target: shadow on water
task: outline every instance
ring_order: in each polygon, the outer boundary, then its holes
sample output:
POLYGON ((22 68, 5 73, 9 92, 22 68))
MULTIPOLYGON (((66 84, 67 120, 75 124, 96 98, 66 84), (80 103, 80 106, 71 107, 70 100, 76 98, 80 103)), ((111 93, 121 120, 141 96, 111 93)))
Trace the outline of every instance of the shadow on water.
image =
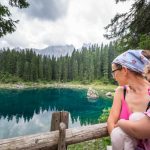
POLYGON ((62 110, 70 112, 69 127, 73 127, 85 125, 90 124, 98 123, 98 119, 104 108, 111 106, 112 102, 111 100, 103 96, 98 99, 94 100, 88 99, 86 97, 86 90, 64 89, 56 89, 49 88, 45 89, 38 89, 16 90, 0 90, 0 138, 5 138, 17 136, 22 135, 31 134, 46 131, 48 131, 50 127, 51 116, 52 112, 57 111, 62 111, 62 110))

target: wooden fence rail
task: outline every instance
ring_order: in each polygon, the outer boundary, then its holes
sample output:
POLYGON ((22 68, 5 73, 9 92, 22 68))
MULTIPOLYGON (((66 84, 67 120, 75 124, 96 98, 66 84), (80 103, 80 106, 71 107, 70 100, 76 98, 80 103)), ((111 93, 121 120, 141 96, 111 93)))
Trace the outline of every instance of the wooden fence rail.
POLYGON ((64 150, 67 145, 78 143, 89 140, 100 138, 107 136, 108 136, 107 125, 106 123, 91 125, 75 128, 70 128, 63 131, 66 127, 63 123, 60 124, 61 134, 64 135, 65 135, 65 139, 62 139, 58 136, 60 136, 60 132, 59 130, 48 132, 37 134, 25 136, 17 137, 16 138, 4 139, 0 140, 0 150, 52 150, 57 149, 61 150, 62 149, 64 150), (58 146, 59 139, 60 140, 65 141, 64 145, 62 147, 58 146))

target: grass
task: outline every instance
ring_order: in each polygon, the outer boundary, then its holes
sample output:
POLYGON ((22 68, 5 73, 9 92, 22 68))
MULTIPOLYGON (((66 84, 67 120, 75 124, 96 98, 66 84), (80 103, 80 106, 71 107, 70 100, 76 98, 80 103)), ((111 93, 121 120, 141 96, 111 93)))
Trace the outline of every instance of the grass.
MULTIPOLYGON (((90 141, 82 142, 77 144, 69 145, 67 148, 67 150, 106 150, 106 146, 109 144, 103 142, 104 138, 100 138, 102 139, 95 139, 90 141)), ((108 138, 107 136, 105 139, 108 138)))

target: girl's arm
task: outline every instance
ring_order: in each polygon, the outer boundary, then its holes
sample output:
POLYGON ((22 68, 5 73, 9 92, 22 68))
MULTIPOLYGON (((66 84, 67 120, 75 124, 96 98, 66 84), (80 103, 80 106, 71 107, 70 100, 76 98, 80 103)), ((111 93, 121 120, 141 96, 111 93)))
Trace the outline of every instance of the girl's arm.
POLYGON ((147 116, 145 116, 141 119, 136 121, 124 120, 122 119, 118 121, 118 126, 125 132, 129 135, 138 139, 141 139, 150 138, 150 118, 147 116))
POLYGON ((118 121, 121 109, 121 99, 123 95, 123 87, 120 87, 120 86, 116 89, 115 93, 112 107, 107 121, 109 135, 111 133, 115 126, 118 121))

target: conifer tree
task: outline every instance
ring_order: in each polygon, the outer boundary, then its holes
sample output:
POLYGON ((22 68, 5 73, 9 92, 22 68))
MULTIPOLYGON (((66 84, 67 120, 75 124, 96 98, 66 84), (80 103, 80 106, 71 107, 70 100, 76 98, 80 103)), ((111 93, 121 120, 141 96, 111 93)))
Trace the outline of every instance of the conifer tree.
MULTIPOLYGON (((106 26, 105 29, 106 29, 106 33, 104 36, 109 39, 116 38, 121 39, 121 43, 123 43, 124 47, 131 48, 137 48, 140 41, 141 35, 143 35, 150 36, 150 27, 149 29, 150 23, 150 1, 144 0, 135 0, 131 7, 129 11, 121 14, 116 14, 116 15, 112 20, 111 18, 111 23, 106 26)), ((117 3, 123 1, 127 1, 125 0, 116 0, 117 3)))
MULTIPOLYGON (((11 13, 7 6, 3 5, 0 2, 0 37, 1 37, 7 34, 7 33, 11 33, 15 31, 16 29, 16 24, 17 24, 19 20, 15 20, 11 19, 13 18, 11 13)), ((13 7, 17 7, 21 9, 23 8, 27 8, 29 5, 29 3, 25 0, 4 0, 9 2, 8 3, 8 4, 13 7)))
POLYGON ((43 80, 43 61, 41 56, 39 54, 38 57, 38 78, 41 80, 43 80))

